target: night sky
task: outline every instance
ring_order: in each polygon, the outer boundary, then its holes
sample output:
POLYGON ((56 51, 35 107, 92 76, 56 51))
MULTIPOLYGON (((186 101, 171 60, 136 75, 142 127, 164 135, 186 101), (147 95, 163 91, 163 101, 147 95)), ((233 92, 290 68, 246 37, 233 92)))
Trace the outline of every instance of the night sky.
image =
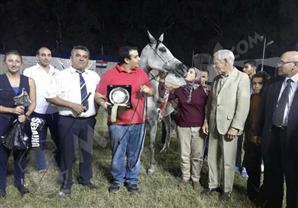
POLYGON ((102 54, 108 56, 116 56, 118 47, 124 44, 137 45, 141 50, 148 42, 146 31, 149 30, 157 39, 161 33, 165 33, 165 45, 172 51, 175 56, 187 64, 190 64, 193 53, 205 53, 212 54, 216 48, 221 47, 233 49, 238 59, 261 58, 262 54, 263 43, 259 36, 266 36, 267 41, 274 40, 273 44, 267 47, 266 57, 279 56, 283 51, 297 49, 298 25, 298 0, 240 0, 117 0, 92 0, 88 1, 72 0, 33 0, 27 1, 11 0, 9 1, 1 1, 0 5, 1 27, 0 37, 1 41, 1 50, 14 49, 20 50, 23 55, 34 55, 37 48, 41 46, 47 46, 52 49, 54 56, 69 56, 69 52, 73 45, 82 44, 87 46, 91 51, 92 56, 96 57, 102 54))

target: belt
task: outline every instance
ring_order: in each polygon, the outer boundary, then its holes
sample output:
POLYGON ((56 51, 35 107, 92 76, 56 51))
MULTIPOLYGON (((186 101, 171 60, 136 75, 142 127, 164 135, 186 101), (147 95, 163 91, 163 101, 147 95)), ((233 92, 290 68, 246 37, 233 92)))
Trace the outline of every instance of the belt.
POLYGON ((280 130, 286 130, 287 128, 287 126, 282 126, 272 125, 272 127, 280 130))
POLYGON ((82 117, 75 117, 72 115, 60 115, 58 116, 71 118, 78 119, 87 119, 95 117, 96 116, 82 117))

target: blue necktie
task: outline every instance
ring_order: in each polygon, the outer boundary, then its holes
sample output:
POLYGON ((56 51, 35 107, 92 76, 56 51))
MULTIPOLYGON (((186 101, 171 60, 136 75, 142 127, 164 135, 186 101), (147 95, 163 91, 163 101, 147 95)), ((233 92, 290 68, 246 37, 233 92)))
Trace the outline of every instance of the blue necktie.
POLYGON ((87 99, 88 95, 85 81, 82 75, 84 73, 80 72, 77 71, 78 75, 79 73, 80 83, 81 99, 81 104, 84 106, 85 110, 86 111, 87 111, 89 107, 88 102, 88 97, 87 99))
POLYGON ((277 126, 282 126, 287 125, 283 123, 284 117, 284 116, 286 105, 288 104, 289 100, 289 95, 291 87, 291 82, 292 84, 293 80, 289 79, 287 80, 287 84, 284 90, 283 91, 281 96, 279 100, 276 108, 273 114, 273 124, 277 126))

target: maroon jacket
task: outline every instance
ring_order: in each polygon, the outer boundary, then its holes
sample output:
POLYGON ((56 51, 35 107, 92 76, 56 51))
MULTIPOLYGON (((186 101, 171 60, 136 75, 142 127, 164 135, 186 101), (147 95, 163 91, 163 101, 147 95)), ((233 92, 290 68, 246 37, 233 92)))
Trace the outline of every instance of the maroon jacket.
POLYGON ((183 127, 201 127, 203 123, 205 115, 205 106, 207 102, 207 96, 202 86, 200 86, 193 91, 192 94, 192 98, 190 102, 189 103, 187 102, 189 93, 183 86, 174 90, 170 93, 169 100, 177 99, 178 100, 178 104, 177 109, 179 115, 177 121, 176 121, 178 126, 183 127))

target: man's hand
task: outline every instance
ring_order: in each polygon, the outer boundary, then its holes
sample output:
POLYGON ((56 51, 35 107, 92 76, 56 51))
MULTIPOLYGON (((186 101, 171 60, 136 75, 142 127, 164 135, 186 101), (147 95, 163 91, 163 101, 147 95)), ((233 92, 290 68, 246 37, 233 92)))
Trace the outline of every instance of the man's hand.
POLYGON ((95 102, 106 110, 107 110, 110 105, 112 105, 111 103, 107 102, 107 100, 106 96, 99 93, 96 93, 95 96, 95 102))
POLYGON ((150 94, 151 90, 148 86, 144 85, 141 85, 140 90, 140 92, 143 92, 147 94, 150 94))
POLYGON ((100 107, 101 105, 105 110, 109 109, 107 108, 112 104, 106 101, 101 101, 100 103, 100 107))
POLYGON ((208 123, 205 119, 203 126, 202 125, 202 130, 204 134, 208 135, 209 130, 208 123))
POLYGON ((228 141, 232 141, 232 140, 237 138, 238 136, 238 130, 232 127, 230 128, 229 129, 226 135, 226 140, 228 141))
POLYGON ((79 114, 85 111, 85 109, 83 105, 75 103, 71 103, 69 107, 71 107, 69 108, 75 112, 75 113, 79 114))

